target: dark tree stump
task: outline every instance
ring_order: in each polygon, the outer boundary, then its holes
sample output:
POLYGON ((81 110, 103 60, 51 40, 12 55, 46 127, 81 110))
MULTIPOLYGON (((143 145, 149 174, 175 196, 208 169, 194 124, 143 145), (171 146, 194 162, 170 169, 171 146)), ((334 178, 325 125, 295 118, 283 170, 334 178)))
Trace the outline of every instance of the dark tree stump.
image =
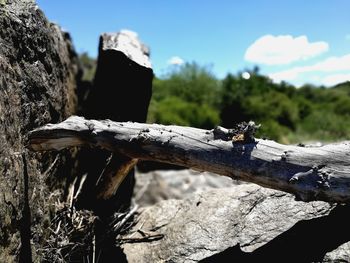
MULTIPOLYGON (((145 122, 152 91, 153 72, 149 58, 149 49, 139 41, 135 33, 127 31, 122 31, 118 33, 103 33, 100 38, 98 64, 93 86, 88 96, 86 107, 83 111, 85 116, 96 119, 110 119, 116 121, 130 121, 145 122)), ((102 172, 106 165, 108 158, 113 158, 110 153, 99 149, 83 149, 80 154, 80 174, 88 173, 88 175, 81 194, 77 201, 78 207, 89 208, 94 210, 101 216, 106 211, 113 211, 125 209, 129 207, 133 191, 134 183, 134 169, 130 171, 116 193, 108 200, 97 200, 98 196, 92 196, 93 190, 98 182, 102 172), (110 209, 98 209, 106 206, 110 209)))

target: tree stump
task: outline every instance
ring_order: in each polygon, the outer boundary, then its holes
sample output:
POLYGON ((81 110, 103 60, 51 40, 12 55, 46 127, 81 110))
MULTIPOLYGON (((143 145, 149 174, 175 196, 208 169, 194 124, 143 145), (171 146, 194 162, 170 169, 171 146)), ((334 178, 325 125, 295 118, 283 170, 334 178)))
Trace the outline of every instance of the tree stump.
MULTIPOLYGON (((87 100, 86 107, 83 111, 85 116, 96 119, 110 119, 114 121, 132 121, 145 122, 152 91, 152 86, 153 72, 149 58, 149 49, 143 44, 139 40, 134 32, 124 30, 118 33, 105 33, 100 36, 99 53, 96 73, 92 89, 88 95, 87 100)), ((128 208, 130 205, 134 184, 134 170, 131 168, 137 163, 131 161, 125 171, 129 171, 125 179, 121 184, 117 193, 109 193, 108 198, 95 189, 104 189, 104 184, 113 177, 113 173, 117 173, 125 163, 121 162, 117 165, 110 162, 118 162, 118 156, 111 156, 111 153, 104 150, 96 149, 83 149, 80 153, 79 162, 80 170, 80 174, 87 174, 87 178, 77 202, 78 207, 92 209, 101 216, 105 214, 108 216, 108 211, 116 211, 128 208), (105 169, 108 160, 111 164, 105 169)))

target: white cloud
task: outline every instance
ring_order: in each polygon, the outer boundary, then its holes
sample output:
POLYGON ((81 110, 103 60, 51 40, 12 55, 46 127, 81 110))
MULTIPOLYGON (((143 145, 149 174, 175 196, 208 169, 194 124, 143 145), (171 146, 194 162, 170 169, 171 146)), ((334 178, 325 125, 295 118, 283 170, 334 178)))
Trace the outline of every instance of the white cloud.
POLYGON ((333 86, 339 83, 346 82, 346 81, 350 81, 350 74, 334 74, 327 76, 322 79, 321 81, 324 85, 329 86, 333 86))
POLYGON ((184 62, 185 61, 181 58, 177 56, 174 56, 170 58, 167 63, 171 65, 182 65, 184 62))
POLYGON ((304 67, 309 71, 314 71, 331 72, 345 70, 350 70, 350 54, 348 54, 341 57, 331 57, 327 59, 312 66, 304 67))
POLYGON ((292 81, 296 80, 306 73, 318 74, 322 73, 322 77, 320 79, 320 83, 329 86, 348 80, 350 68, 350 54, 339 57, 331 57, 313 65, 308 66, 296 67, 287 70, 269 74, 269 77, 275 82, 288 81, 292 81))
POLYGON ((329 47, 328 43, 323 41, 315 42, 310 43, 306 36, 294 37, 290 35, 281 35, 277 36, 269 35, 264 35, 258 39, 246 50, 245 57, 247 61, 269 65, 273 65, 288 64, 300 60, 305 60, 312 57, 316 56, 327 51, 328 51, 329 47))
POLYGON ((299 68, 291 68, 293 69, 278 72, 270 74, 269 73, 269 77, 275 82, 278 83, 282 81, 289 81, 297 79, 299 73, 299 68))

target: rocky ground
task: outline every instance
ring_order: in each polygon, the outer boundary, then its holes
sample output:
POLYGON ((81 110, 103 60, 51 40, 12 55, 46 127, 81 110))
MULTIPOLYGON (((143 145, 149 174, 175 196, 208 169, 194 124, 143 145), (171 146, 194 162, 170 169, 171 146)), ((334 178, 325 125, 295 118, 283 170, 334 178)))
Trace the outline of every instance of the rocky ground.
POLYGON ((267 262, 335 262, 349 262, 350 258, 349 248, 350 242, 346 216, 350 211, 348 206, 339 206, 323 202, 306 202, 295 201, 294 196, 283 192, 264 188, 253 184, 239 183, 230 179, 205 172, 201 173, 191 170, 181 170, 179 171, 156 171, 142 174, 138 172, 135 193, 136 202, 141 205, 137 219, 137 223, 127 235, 123 237, 127 240, 122 246, 129 262, 197 262, 203 260, 203 262, 259 262, 263 260, 267 262))

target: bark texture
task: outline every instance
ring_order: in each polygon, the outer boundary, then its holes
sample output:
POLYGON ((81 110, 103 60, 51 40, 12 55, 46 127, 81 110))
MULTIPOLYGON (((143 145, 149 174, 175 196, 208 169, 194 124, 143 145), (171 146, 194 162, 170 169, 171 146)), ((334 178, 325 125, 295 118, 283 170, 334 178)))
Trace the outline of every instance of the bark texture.
POLYGON ((349 172, 349 164, 347 158, 350 148, 350 142, 345 142, 310 148, 279 144, 270 140, 250 139, 250 142, 230 140, 231 132, 219 127, 211 131, 188 127, 172 126, 126 122, 120 123, 107 120, 105 121, 86 120, 80 117, 72 117, 61 123, 54 125, 48 125, 33 131, 29 135, 29 142, 30 148, 36 151, 51 150, 58 150, 74 146, 89 145, 120 153, 130 158, 159 161, 184 166, 202 171, 208 171, 244 181, 258 184, 262 186, 284 191, 296 195, 297 199, 305 201, 321 200, 331 202, 348 203, 350 199, 349 172), (221 135, 226 132, 227 137, 221 135))

